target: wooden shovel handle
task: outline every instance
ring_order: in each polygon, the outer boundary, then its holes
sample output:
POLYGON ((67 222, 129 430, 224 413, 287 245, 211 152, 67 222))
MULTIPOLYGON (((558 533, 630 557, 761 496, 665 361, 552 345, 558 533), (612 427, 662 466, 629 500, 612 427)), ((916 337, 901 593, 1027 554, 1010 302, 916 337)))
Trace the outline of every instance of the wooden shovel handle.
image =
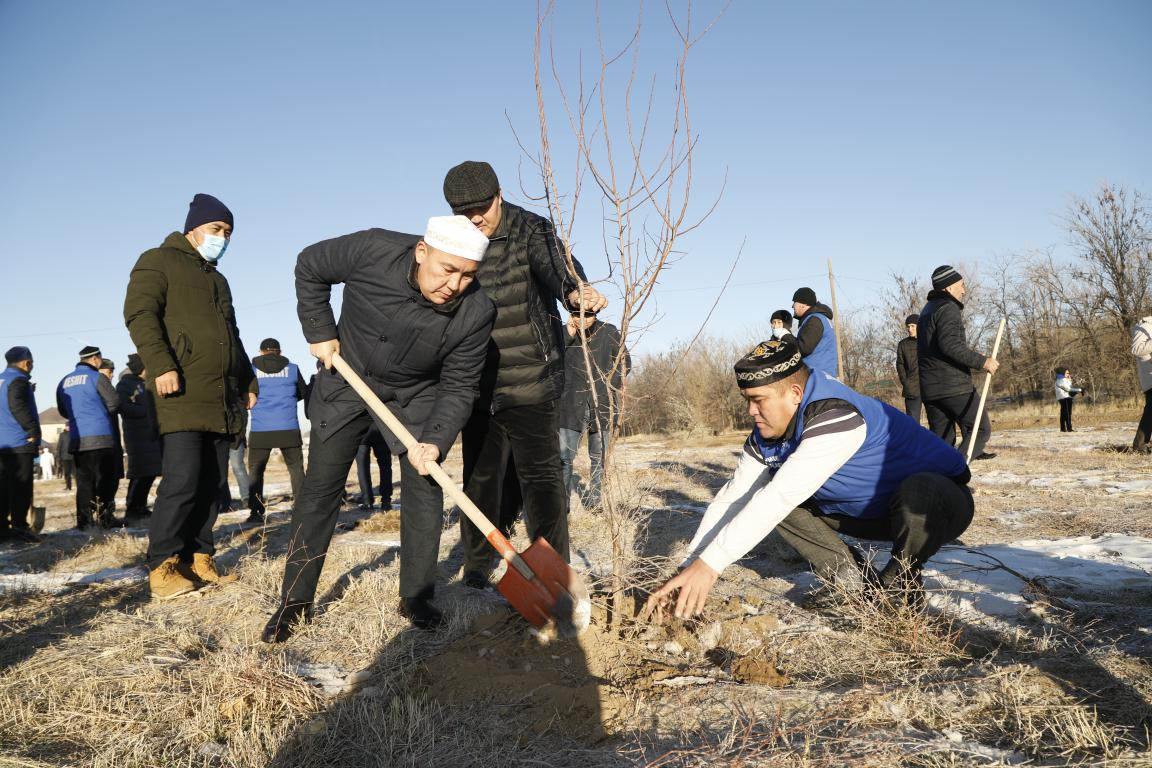
MULTIPOLYGON (((517 568, 525 578, 531 580, 534 576, 531 570, 515 550, 507 539, 455 483, 437 461, 427 461, 425 467, 429 473, 500 554, 504 558, 517 568)), ((418 442, 407 429, 342 357, 337 352, 332 359, 333 366, 361 397, 372 411, 402 443, 410 451, 418 442)))
MULTIPOLYGON (((984 380, 981 394, 978 405, 967 451, 966 462, 970 464, 972 460, 976 439, 976 435, 979 430, 993 373, 989 372, 984 380)), ((990 357, 996 360, 1007 317, 1002 317, 1000 320, 993 348, 990 357)))

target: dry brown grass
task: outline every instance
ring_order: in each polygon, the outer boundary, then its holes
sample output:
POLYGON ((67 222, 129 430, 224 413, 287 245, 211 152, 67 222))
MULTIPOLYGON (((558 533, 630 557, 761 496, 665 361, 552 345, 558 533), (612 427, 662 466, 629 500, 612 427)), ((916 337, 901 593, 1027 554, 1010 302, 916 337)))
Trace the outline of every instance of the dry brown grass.
MULTIPOLYGON (((514 622, 494 631, 491 617, 507 610, 498 596, 465 589, 456 582, 455 525, 445 530, 442 552, 444 583, 437 597, 450 622, 436 637, 411 631, 396 612, 398 553, 381 542, 396 538, 393 513, 347 515, 359 525, 337 534, 323 574, 318 618, 284 646, 263 646, 256 638, 279 593, 287 518, 274 513, 261 531, 235 531, 233 518, 223 520, 221 560, 240 575, 240 582, 161 605, 146 601, 143 584, 74 586, 57 595, 24 590, 0 594, 0 766, 319 766, 406 765, 917 766, 933 768, 1029 761, 1036 765, 1147 766, 1152 687, 1148 637, 1135 630, 1152 601, 1078 603, 1075 595, 1041 620, 1007 630, 973 623, 946 613, 886 612, 867 600, 850 601, 834 617, 798 609, 795 583, 803 568, 780 544, 769 543, 726 572, 703 620, 664 626, 627 625, 622 633, 603 633, 604 603, 582 668, 540 687, 532 670, 488 693, 501 659, 470 652, 496 642, 515 663, 527 663, 524 628, 514 622), (567 733, 545 707, 566 697, 565 683, 599 701, 600 732, 567 733), (416 683, 421 669, 454 658, 475 699, 446 701, 416 683)), ((1149 492, 1108 493, 1081 481, 1124 482, 1147 470, 1147 458, 1053 444, 1060 433, 1002 430, 993 437, 1002 458, 977 465, 977 523, 963 536, 967 545, 1116 529, 1152 536, 1152 520, 1137 515, 1152 499, 1149 492), (1036 477, 1069 482, 1029 486, 1036 477)), ((673 566, 716 487, 744 437, 733 433, 704 446, 677 439, 633 438, 621 443, 617 487, 628 512, 626 580, 636 601, 673 566)), ((144 544, 139 536, 114 533, 89 539, 52 533, 46 546, 6 553, 8 568, 85 572, 140 563, 144 544)), ((576 507, 571 522, 575 563, 591 563, 603 577, 611 558, 601 516, 576 507)), ((1097 426, 1073 438, 1111 444, 1127 426, 1097 426)), ((50 521, 68 521, 66 498, 50 503, 50 521)))

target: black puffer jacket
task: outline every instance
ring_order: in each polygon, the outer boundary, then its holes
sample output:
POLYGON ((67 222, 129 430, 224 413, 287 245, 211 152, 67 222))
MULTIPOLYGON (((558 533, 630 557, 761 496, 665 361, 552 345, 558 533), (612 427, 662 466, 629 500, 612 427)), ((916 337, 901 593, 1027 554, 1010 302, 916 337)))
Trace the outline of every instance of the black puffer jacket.
MULTIPOLYGON (((560 397, 564 387, 564 346, 562 322, 556 308, 557 302, 567 307, 566 297, 577 288, 576 279, 570 275, 564 254, 549 220, 504 201, 501 220, 478 272, 478 280, 483 291, 495 303, 497 312, 481 383, 480 406, 493 413, 511 407, 543 403, 560 397)), ((586 278, 582 268, 577 261, 575 265, 581 279, 586 278)))
MULTIPOLYGON (((298 313, 306 340, 313 343, 339 338, 341 354, 420 442, 434 444, 445 456, 471 412, 495 311, 490 300, 474 284, 448 306, 433 305, 413 284, 414 248, 420 237, 379 229, 372 229, 310 245, 299 254, 295 270, 298 313), (330 303, 331 285, 344 284, 340 319, 338 324, 330 303)), ((307 403, 313 438, 325 440, 364 411, 363 401, 334 369, 318 371, 307 403)), ((389 435, 390 450, 400 455, 406 450, 399 441, 389 435)))
POLYGON ((917 345, 921 397, 925 400, 933 400, 966 393, 972 391, 971 369, 981 369, 987 358, 968 347, 961 313, 964 305, 945 291, 933 290, 928 295, 928 302, 919 315, 917 345))

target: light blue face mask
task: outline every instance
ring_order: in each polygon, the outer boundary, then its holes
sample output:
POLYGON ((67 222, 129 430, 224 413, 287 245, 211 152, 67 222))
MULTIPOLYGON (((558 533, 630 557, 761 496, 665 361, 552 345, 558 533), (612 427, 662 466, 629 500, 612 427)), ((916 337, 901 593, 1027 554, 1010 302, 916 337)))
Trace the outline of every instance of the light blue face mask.
POLYGON ((228 244, 228 239, 221 236, 204 234, 203 241, 196 249, 204 259, 212 263, 216 262, 223 256, 228 244))

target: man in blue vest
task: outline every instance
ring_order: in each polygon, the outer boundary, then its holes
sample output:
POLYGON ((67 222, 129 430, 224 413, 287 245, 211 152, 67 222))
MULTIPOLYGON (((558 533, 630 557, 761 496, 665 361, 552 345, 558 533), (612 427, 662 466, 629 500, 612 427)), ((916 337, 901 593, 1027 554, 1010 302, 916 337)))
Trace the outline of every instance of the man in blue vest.
POLYGON ((297 365, 281 355, 280 341, 268 337, 261 342, 260 355, 251 359, 255 377, 253 385, 261 396, 251 412, 251 430, 248 440, 249 497, 248 502, 250 510, 249 523, 263 522, 266 505, 263 491, 265 471, 273 449, 279 449, 290 476, 293 499, 299 494, 304 475, 302 440, 297 413, 297 403, 303 399, 306 385, 297 365))
POLYGON ((830 584, 821 594, 871 593, 897 604, 921 605, 923 601, 921 569, 943 544, 961 534, 973 518, 973 500, 967 484, 971 476, 962 455, 895 408, 858 393, 823 372, 810 370, 803 362, 796 343, 772 340, 762 343, 735 365, 736 380, 756 425, 745 444, 734 475, 709 506, 695 536, 683 569, 650 597, 646 610, 661 613, 676 593, 674 614, 685 619, 700 613, 718 576, 775 530, 810 563, 817 575, 830 584), (892 542, 891 558, 878 574, 838 534, 892 542))
POLYGON ((793 298, 793 313, 799 324, 796 335, 796 342, 805 364, 814 370, 824 371, 835 377, 839 376, 837 340, 832 320, 834 314, 829 307, 819 302, 813 290, 808 287, 802 287, 795 292, 793 298))
POLYGON ((8 350, 5 355, 7 366, 0 376, 0 541, 39 542, 40 538, 28 525, 28 513, 33 497, 33 464, 41 439, 41 429, 30 376, 33 366, 32 354, 27 347, 17 346, 8 350))
POLYGON ((111 503, 117 478, 117 465, 121 460, 114 420, 118 407, 118 397, 110 380, 99 371, 103 359, 100 348, 86 345, 79 353, 80 359, 76 368, 62 379, 57 388, 56 397, 58 410, 69 422, 76 462, 76 508, 77 528, 83 530, 95 521, 105 528, 114 526, 111 503))

